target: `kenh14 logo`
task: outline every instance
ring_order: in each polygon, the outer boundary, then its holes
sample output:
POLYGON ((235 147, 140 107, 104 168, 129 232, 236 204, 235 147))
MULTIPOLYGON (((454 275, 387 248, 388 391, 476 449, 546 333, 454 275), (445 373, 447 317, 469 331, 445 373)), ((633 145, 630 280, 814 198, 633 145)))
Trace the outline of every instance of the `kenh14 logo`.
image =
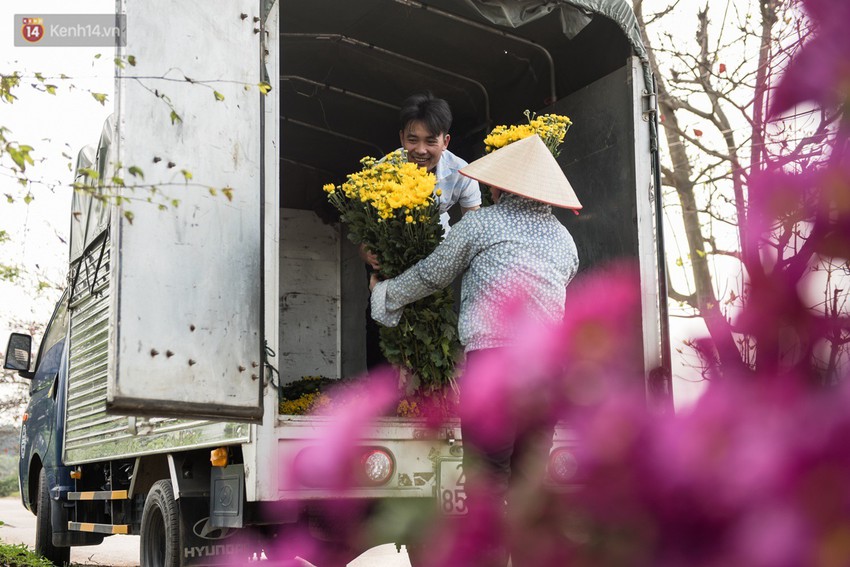
POLYGON ((22 19, 22 24, 21 33, 24 40, 33 43, 40 41, 44 35, 44 31, 43 18, 37 17, 26 17, 22 19))

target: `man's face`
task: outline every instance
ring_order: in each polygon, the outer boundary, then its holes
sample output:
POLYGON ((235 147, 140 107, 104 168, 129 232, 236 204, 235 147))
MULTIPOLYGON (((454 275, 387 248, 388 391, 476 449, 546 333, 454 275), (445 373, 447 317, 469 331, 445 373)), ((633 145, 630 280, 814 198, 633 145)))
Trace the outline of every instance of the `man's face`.
POLYGON ((408 154, 408 160, 429 171, 433 171, 436 167, 444 150, 448 147, 450 136, 446 134, 432 134, 422 121, 410 121, 400 133, 401 144, 408 154))

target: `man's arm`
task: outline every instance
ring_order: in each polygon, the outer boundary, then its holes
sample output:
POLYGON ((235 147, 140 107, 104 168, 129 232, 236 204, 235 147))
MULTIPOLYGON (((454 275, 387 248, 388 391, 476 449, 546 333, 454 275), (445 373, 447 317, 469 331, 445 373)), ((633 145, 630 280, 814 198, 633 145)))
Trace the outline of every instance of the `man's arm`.
POLYGON ((380 264, 377 255, 373 252, 364 244, 360 244, 358 249, 360 258, 374 270, 376 271, 380 270, 380 264))
POLYGON ((461 182, 459 183, 460 187, 458 202, 461 208, 462 214, 479 209, 482 201, 480 187, 476 180, 459 175, 461 182))

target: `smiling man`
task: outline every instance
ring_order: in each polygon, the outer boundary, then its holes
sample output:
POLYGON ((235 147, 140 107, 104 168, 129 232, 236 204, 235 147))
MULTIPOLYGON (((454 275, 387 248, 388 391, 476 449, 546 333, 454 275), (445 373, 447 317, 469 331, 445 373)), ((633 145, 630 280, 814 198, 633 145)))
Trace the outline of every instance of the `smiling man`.
POLYGON ((448 150, 450 139, 449 131, 452 121, 452 114, 447 102, 428 93, 414 94, 405 100, 400 111, 400 141, 407 154, 410 161, 434 173, 437 179, 436 188, 440 190, 440 194, 435 196, 439 202, 442 222, 445 232, 449 230, 447 210, 458 202, 463 213, 478 209, 481 203, 481 195, 477 181, 461 176, 458 171, 468 163, 448 150))
MULTIPOLYGON (((467 165, 466 161, 449 151, 448 146, 451 138, 449 132, 452 122, 451 109, 445 100, 435 97, 430 93, 419 93, 411 96, 403 102, 399 113, 400 129, 399 134, 402 147, 407 152, 408 160, 436 175, 435 198, 439 202, 440 219, 445 235, 450 231, 448 210, 456 204, 460 205, 463 214, 481 207, 481 196, 478 181, 460 175, 459 170, 467 165)), ((379 270, 379 260, 375 254, 361 245, 360 252, 362 259, 375 270, 379 270)))
MULTIPOLYGON (((473 179, 460 175, 459 170, 469 164, 448 150, 452 120, 451 110, 447 102, 428 93, 419 93, 411 96, 403 102, 399 115, 400 129, 399 134, 402 148, 407 151, 408 160, 434 173, 436 178, 435 197, 439 204, 440 220, 446 235, 449 231, 449 209, 456 204, 460 205, 463 214, 481 208, 481 195, 478 182, 473 179)), ((373 368, 387 362, 379 349, 379 334, 378 327, 371 318, 367 306, 366 357, 367 368, 373 368)), ((380 267, 378 257, 361 244, 360 249, 361 258, 376 272, 380 267)))

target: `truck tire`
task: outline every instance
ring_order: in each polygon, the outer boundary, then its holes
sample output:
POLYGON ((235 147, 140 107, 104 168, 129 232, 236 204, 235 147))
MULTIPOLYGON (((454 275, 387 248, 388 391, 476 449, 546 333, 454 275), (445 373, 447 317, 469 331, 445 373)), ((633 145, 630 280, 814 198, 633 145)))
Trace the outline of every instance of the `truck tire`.
POLYGON ((173 493, 172 485, 170 480, 160 480, 153 484, 145 500, 141 523, 140 546, 141 567, 178 567, 180 555, 179 518, 178 506, 173 493))
POLYGON ((51 520, 51 505, 47 477, 43 467, 39 472, 38 491, 36 509, 37 521, 36 525, 35 552, 59 567, 70 563, 70 547, 53 546, 51 520))

